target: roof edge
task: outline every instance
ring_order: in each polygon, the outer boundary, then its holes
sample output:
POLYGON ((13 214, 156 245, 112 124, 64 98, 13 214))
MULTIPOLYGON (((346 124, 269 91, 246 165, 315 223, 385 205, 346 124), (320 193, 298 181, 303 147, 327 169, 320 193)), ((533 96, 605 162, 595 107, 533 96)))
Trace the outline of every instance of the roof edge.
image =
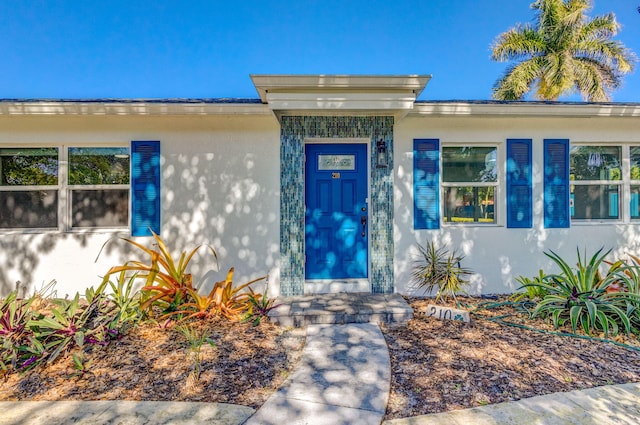
POLYGON ((8 99, 0 99, 0 115, 267 115, 271 113, 268 107, 258 99, 83 99, 79 100, 71 99, 60 99, 56 100, 44 99, 26 99, 22 100, 8 99))
POLYGON ((593 102, 528 101, 465 101, 455 100, 443 101, 416 101, 413 109, 409 115, 416 116, 457 116, 461 115, 474 116, 492 115, 497 116, 553 116, 576 117, 617 116, 640 117, 640 103, 630 102, 593 102))

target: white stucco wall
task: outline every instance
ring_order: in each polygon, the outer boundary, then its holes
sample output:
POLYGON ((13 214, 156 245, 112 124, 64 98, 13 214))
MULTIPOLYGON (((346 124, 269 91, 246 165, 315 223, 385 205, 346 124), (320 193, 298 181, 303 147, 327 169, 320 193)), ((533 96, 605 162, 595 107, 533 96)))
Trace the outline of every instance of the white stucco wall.
MULTIPOLYGON (((417 255, 416 244, 433 240, 465 254, 463 265, 473 270, 471 293, 506 293, 517 289, 516 276, 534 276, 539 268, 554 271, 552 262, 542 254, 551 249, 572 260, 578 247, 590 255, 599 247, 612 248, 618 258, 627 253, 640 255, 640 223, 573 223, 570 229, 543 229, 542 143, 544 138, 567 138, 573 143, 607 144, 640 143, 640 118, 631 116, 621 118, 481 116, 424 114, 411 114, 396 123, 394 130, 394 260, 396 292, 408 294, 417 292, 410 284, 411 266, 417 255), (498 143, 501 176, 497 204, 498 224, 489 226, 443 224, 439 230, 413 230, 413 142, 414 138, 439 138, 441 143, 498 143), (508 138, 532 138, 534 145, 534 220, 532 229, 506 229, 504 202, 506 190, 504 176, 505 143, 508 138)), ((268 274, 270 295, 279 294, 280 232, 280 127, 274 116, 266 113, 239 115, 215 114, 157 115, 119 113, 109 115, 0 115, 0 146, 53 145, 127 144, 132 140, 160 140, 162 164, 162 237, 176 254, 200 244, 210 244, 218 252, 220 271, 214 272, 214 261, 204 248, 194 258, 191 269, 195 282, 206 290, 232 266, 236 268, 236 283, 268 274)), ((116 237, 129 234, 106 231, 84 232, 0 232, 0 295, 6 294, 20 280, 30 292, 55 279, 58 296, 72 295, 100 282, 100 277, 112 266, 140 257, 138 251, 116 237)), ((151 238, 137 238, 144 243, 151 243, 151 238)))
MULTIPOLYGON (((23 145, 45 145, 121 143, 127 145, 132 140, 159 140, 161 144, 162 237, 177 255, 200 244, 209 244, 217 251, 221 272, 214 273, 215 262, 206 249, 202 248, 192 261, 193 283, 202 284, 205 290, 218 280, 222 280, 231 266, 236 268, 235 280, 239 283, 266 274, 270 275, 270 288, 278 286, 279 247, 279 128, 277 121, 272 115, 134 116, 0 116, 0 146, 23 145)), ((16 281, 21 281, 30 292, 55 278, 58 296, 71 295, 99 282, 108 269, 125 261, 145 258, 116 236, 129 236, 126 232, 99 231, 78 233, 53 231, 48 233, 3 232, 0 236, 0 296, 13 289, 16 281), (98 258, 104 243, 111 239, 98 258)), ((152 238, 136 238, 141 243, 151 243, 152 238)))
POLYGON ((616 223, 573 223, 569 229, 545 229, 543 223, 543 138, 567 138, 572 143, 611 144, 640 143, 640 120, 636 117, 612 118, 539 117, 455 116, 409 116, 396 125, 394 142, 395 162, 394 178, 395 182, 395 278, 397 292, 423 294, 423 290, 415 288, 410 281, 411 266, 417 258, 416 244, 433 240, 440 246, 445 245, 466 255, 462 265, 471 269, 475 273, 471 278, 470 293, 505 293, 515 291, 519 285, 514 279, 521 275, 533 277, 541 268, 548 272, 558 271, 543 252, 552 249, 570 262, 575 261, 577 248, 591 256, 600 247, 613 249, 612 257, 621 258, 627 253, 640 254, 640 221, 632 224, 616 223), (449 143, 495 143, 499 145, 500 180, 499 193, 496 197, 498 220, 497 225, 480 225, 442 224, 439 230, 413 230, 413 142, 415 138, 439 138, 441 145, 449 143), (505 218, 505 143, 508 138, 533 138, 533 181, 534 211, 533 229, 507 229, 505 218))

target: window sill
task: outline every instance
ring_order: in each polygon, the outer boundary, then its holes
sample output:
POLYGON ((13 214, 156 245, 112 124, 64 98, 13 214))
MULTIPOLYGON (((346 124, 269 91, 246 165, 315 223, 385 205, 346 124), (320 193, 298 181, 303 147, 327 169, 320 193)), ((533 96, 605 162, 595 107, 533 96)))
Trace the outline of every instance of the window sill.
MULTIPOLYGON (((635 224, 632 222, 628 222, 626 223, 620 220, 598 220, 600 221, 593 220, 589 221, 585 220, 583 221, 571 221, 570 224, 572 226, 589 226, 612 225, 616 225, 635 224)), ((636 223, 640 225, 640 222, 636 223)))
POLYGON ((466 222, 461 222, 457 223, 453 222, 443 222, 442 225, 444 227, 456 227, 465 228, 472 227, 481 228, 488 227, 492 228, 501 227, 505 227, 504 225, 497 223, 488 223, 466 222))
POLYGON ((40 234, 45 235, 49 235, 88 234, 112 234, 125 232, 130 235, 130 228, 94 228, 92 229, 71 229, 62 231, 58 229, 4 229, 0 230, 0 235, 36 235, 40 234))

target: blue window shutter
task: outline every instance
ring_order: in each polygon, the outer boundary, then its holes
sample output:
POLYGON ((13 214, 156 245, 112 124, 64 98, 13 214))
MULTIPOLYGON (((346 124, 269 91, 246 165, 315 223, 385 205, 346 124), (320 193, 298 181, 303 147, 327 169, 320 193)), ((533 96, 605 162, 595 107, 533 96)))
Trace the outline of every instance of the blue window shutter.
POLYGON ((440 227, 439 204, 439 139, 414 139, 414 229, 437 229, 440 227))
POLYGON ((544 228, 566 228, 570 227, 569 176, 569 139, 544 139, 544 228))
POLYGON ((131 189, 132 199, 131 232, 132 236, 152 236, 151 230, 160 235, 160 141, 131 141, 131 189))
POLYGON ((532 139, 507 139, 507 228, 532 228, 532 139))

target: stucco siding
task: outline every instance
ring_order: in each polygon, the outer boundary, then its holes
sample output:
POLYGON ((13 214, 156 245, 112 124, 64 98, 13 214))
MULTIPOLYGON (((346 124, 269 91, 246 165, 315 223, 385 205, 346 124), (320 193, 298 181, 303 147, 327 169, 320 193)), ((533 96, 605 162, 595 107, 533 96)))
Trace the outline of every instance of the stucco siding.
POLYGON ((591 256, 598 248, 613 249, 612 257, 621 258, 628 253, 640 255, 640 222, 624 223, 620 221, 571 223, 571 227, 564 229, 545 229, 543 215, 543 140, 547 138, 568 138, 571 144, 584 143, 600 145, 640 144, 640 121, 636 118, 503 117, 497 116, 456 117, 409 116, 397 125, 395 131, 395 167, 394 171, 395 205, 395 263, 396 291, 407 294, 424 292, 411 284, 410 273, 418 253, 415 245, 434 241, 438 245, 456 249, 465 256, 462 265, 471 269, 474 273, 471 278, 471 292, 477 294, 514 292, 519 285, 514 279, 521 275, 532 277, 541 269, 551 273, 557 271, 554 265, 543 253, 548 250, 553 250, 571 262, 576 258, 576 248, 591 256), (496 204, 497 223, 488 225, 476 224, 442 224, 438 230, 414 230, 413 222, 413 140, 417 138, 437 138, 442 145, 459 143, 470 145, 481 143, 492 143, 498 145, 499 183, 496 204), (533 227, 529 229, 506 228, 505 211, 505 143, 508 138, 527 138, 533 140, 533 227))
MULTIPOLYGON (((161 215, 162 221, 161 236, 176 254, 201 244, 210 245, 217 251, 221 272, 214 272, 215 262, 204 248, 193 258, 191 270, 195 282, 206 288, 223 278, 228 268, 235 267, 237 282, 267 274, 276 287, 279 273, 279 125, 273 116, 26 116, 0 117, 0 147, 78 144, 87 145, 117 144, 128 145, 131 140, 159 140, 161 152, 161 215)), ((127 232, 102 231, 80 232, 51 231, 39 232, 4 231, 0 237, 0 294, 15 288, 15 281, 21 281, 30 292, 55 278, 58 296, 71 295, 101 281, 100 277, 112 266, 141 256, 117 236, 128 236, 127 232)), ((151 243, 151 238, 137 238, 141 243, 151 243)))

